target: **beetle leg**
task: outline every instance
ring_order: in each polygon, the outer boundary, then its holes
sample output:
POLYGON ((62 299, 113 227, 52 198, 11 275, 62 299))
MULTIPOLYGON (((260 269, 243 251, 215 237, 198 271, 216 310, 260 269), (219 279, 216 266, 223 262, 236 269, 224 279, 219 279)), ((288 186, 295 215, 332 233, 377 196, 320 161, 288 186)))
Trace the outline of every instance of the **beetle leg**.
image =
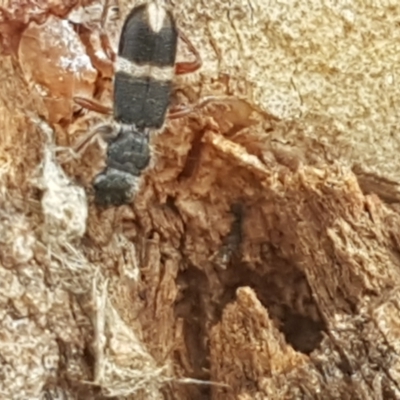
POLYGON ((188 47, 195 57, 194 61, 179 62, 175 64, 175 74, 184 74, 194 72, 200 68, 202 64, 201 56, 196 48, 186 35, 180 30, 178 30, 179 36, 188 47))

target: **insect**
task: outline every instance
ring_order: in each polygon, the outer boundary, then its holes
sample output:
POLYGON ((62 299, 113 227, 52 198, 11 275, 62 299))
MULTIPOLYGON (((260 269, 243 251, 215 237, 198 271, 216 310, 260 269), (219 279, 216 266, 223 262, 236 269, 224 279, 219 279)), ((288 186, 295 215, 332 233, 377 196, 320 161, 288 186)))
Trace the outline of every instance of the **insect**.
POLYGON ((222 268, 226 269, 228 265, 232 259, 234 255, 238 250, 241 244, 243 237, 243 230, 244 208, 242 204, 236 203, 231 206, 231 212, 234 218, 232 222, 230 230, 228 234, 224 239, 221 247, 215 257, 214 261, 222 268))
MULTIPOLYGON (((151 155, 149 140, 150 132, 162 127, 169 106, 174 74, 182 74, 196 71, 201 65, 200 55, 184 34, 177 29, 174 17, 166 6, 156 1, 134 7, 124 22, 119 42, 118 53, 115 58, 113 111, 93 100, 81 98, 73 99, 82 106, 106 114, 113 114, 113 124, 99 127, 89 136, 100 133, 108 140, 106 168, 93 179, 96 203, 103 206, 116 206, 130 202, 137 188, 140 176, 149 163, 151 155), (195 57, 193 61, 176 63, 178 36, 184 41, 195 57)), ((188 113, 185 109, 169 110, 169 118, 178 118, 188 113)))

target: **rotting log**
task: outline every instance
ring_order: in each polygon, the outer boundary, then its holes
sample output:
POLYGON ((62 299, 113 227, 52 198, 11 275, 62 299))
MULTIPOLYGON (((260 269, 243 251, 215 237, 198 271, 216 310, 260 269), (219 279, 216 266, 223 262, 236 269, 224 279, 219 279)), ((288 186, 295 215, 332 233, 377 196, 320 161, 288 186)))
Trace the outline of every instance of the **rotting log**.
MULTIPOLYGON (((106 397, 140 399, 400 399, 400 369, 398 357, 400 236, 398 207, 397 106, 400 95, 396 80, 400 44, 395 41, 397 5, 354 2, 351 8, 310 8, 260 0, 231 2, 187 0, 173 5, 180 25, 198 46, 205 62, 201 72, 177 81, 175 102, 194 102, 206 95, 230 96, 187 117, 170 122, 152 138, 154 157, 132 205, 102 210, 93 204, 89 184, 104 162, 104 147, 90 142, 81 158, 73 158, 68 150, 94 124, 105 117, 79 111, 72 101, 73 96, 93 94, 110 103, 110 69, 105 56, 98 52, 97 3, 59 2, 44 2, 39 9, 29 2, 2 2, 0 30, 2 49, 1 66, 0 195, 1 369, 0 392, 3 399, 61 398, 98 399, 106 397)), ((106 27, 115 43, 121 22, 131 5, 122 2, 120 20, 106 27)))

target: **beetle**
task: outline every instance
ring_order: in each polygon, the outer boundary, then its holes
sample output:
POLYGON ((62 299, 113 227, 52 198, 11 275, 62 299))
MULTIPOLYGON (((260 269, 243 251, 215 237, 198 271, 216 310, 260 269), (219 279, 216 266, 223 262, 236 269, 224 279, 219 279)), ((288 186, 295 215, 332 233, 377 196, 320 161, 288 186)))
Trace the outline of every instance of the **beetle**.
MULTIPOLYGON (((74 98, 75 102, 83 107, 107 114, 113 114, 113 123, 99 127, 92 132, 85 140, 100 132, 108 141, 106 168, 94 178, 93 184, 96 203, 103 206, 118 206, 130 202, 137 188, 141 174, 149 164, 151 155, 150 144, 150 132, 162 127, 169 107, 174 75, 195 72, 202 64, 199 53, 186 36, 177 27, 172 12, 163 4, 156 0, 134 7, 126 18, 121 32, 117 55, 113 55, 109 47, 107 51, 115 61, 113 109, 111 110, 92 99, 74 98), (185 42, 195 57, 193 61, 176 63, 178 37, 185 42)), ((184 108, 169 111, 169 118, 178 118, 188 113, 184 108)))

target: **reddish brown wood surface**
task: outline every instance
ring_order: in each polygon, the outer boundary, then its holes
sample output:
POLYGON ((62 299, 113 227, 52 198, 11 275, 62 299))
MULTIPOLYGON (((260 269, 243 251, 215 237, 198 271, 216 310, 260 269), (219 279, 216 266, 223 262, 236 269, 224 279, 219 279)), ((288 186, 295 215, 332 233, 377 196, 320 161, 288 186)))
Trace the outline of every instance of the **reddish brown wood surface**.
MULTIPOLYGON (((104 165, 105 148, 100 141, 89 142, 78 158, 69 151, 97 123, 108 117, 80 110, 72 97, 93 96, 108 106, 111 102, 111 67, 100 45, 97 3, 43 3, 39 9, 29 2, 3 2, 0 24, 1 55, 0 126, 0 324, 1 396, 10 399, 40 398, 101 399, 111 395, 118 399, 399 399, 399 344, 400 217, 398 213, 397 102, 396 68, 400 52, 395 38, 397 26, 390 18, 400 13, 381 4, 379 19, 374 6, 354 3, 353 8, 309 10, 301 15, 300 6, 284 6, 284 2, 263 6, 263 2, 186 1, 173 6, 181 27, 199 48, 205 64, 200 72, 177 80, 173 105, 190 104, 210 95, 223 97, 186 117, 167 122, 164 128, 152 136, 153 158, 132 204, 103 211, 94 205, 89 183, 104 165)), ((121 2, 121 20, 108 22, 106 28, 114 45, 122 19, 132 4, 121 2)), ((184 60, 188 50, 182 44, 179 57, 184 60)))

